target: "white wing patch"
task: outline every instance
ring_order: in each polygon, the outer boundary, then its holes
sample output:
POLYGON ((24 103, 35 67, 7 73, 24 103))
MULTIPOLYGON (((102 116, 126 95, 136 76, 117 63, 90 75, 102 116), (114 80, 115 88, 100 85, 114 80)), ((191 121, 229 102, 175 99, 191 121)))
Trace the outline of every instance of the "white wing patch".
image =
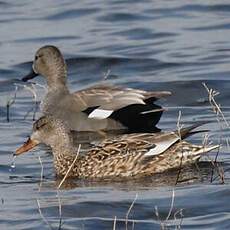
POLYGON ((108 118, 114 111, 112 110, 96 109, 94 111, 90 113, 88 117, 91 118, 99 119, 99 120, 108 118))
POLYGON ((146 156, 151 156, 158 155, 164 152, 165 151, 172 145, 177 141, 179 140, 179 137, 174 137, 176 138, 173 138, 166 140, 156 143, 153 144, 157 145, 144 154, 146 156))

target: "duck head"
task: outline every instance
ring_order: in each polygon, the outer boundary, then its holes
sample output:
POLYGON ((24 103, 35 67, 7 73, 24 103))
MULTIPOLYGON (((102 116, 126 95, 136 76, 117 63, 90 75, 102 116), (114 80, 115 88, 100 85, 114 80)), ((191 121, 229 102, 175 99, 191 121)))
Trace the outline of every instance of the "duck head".
POLYGON ((21 80, 25 82, 36 77, 36 76, 41 75, 46 79, 48 86, 52 85, 58 82, 59 83, 65 84, 66 78, 66 66, 65 61, 60 51, 57 47, 49 45, 47 46, 42 47, 36 52, 32 67, 32 71, 27 75, 21 79, 21 80))
POLYGON ((55 149, 60 150, 60 149, 72 147, 72 141, 69 134, 70 132, 69 128, 66 126, 64 122, 58 119, 56 119, 51 116, 44 116, 39 119, 33 124, 32 134, 31 135, 25 143, 15 151, 15 155, 19 155, 32 149, 36 146, 41 143, 51 146, 51 147, 54 151, 55 149))

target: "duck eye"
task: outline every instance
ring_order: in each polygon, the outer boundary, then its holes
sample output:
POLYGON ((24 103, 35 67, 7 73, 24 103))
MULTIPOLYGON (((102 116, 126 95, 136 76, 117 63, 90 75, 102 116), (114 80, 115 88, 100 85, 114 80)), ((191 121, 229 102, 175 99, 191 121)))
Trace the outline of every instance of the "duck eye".
POLYGON ((43 127, 46 126, 47 123, 41 123, 43 124, 38 124, 36 128, 38 130, 39 130, 43 127))
POLYGON ((34 131, 39 130, 43 127, 47 125, 47 122, 43 122, 39 120, 35 123, 34 122, 33 130, 36 130, 34 131))
POLYGON ((37 60, 39 56, 37 54, 35 57, 35 60, 37 60))

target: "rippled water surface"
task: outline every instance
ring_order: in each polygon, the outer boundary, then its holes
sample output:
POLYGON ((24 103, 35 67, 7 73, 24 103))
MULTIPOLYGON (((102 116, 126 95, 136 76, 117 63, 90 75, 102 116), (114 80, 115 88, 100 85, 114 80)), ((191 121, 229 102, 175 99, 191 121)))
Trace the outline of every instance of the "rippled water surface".
MULTIPOLYGON (((230 191, 229 180, 230 158, 226 140, 229 136, 229 129, 224 122, 218 123, 208 101, 208 94, 202 83, 220 92, 216 99, 228 122, 230 115, 229 103, 230 73, 230 1, 181 1, 177 0, 161 1, 148 0, 140 1, 96 1, 92 0, 80 1, 69 0, 65 1, 24 1, 2 0, 0 4, 0 158, 0 229, 58 229, 61 221, 61 229, 157 229, 161 227, 189 229, 230 229, 230 212, 229 199, 230 191), (67 181, 57 194, 57 186, 60 182, 55 177, 52 168, 52 157, 43 145, 31 153, 17 158, 14 167, 10 167, 12 160, 12 153, 25 139, 30 132, 32 123, 34 103, 31 92, 27 90, 30 84, 23 86, 19 79, 29 72, 34 53, 39 47, 49 44, 56 45, 61 49, 67 60, 70 89, 74 91, 103 81, 103 76, 108 75, 107 83, 150 90, 170 90, 174 95, 158 103, 167 108, 158 126, 165 130, 175 129, 179 111, 182 112, 181 123, 190 123, 197 120, 215 121, 203 127, 210 129, 210 141, 216 144, 222 142, 222 147, 218 157, 220 174, 224 170, 224 185, 215 168, 213 173, 210 159, 215 160, 216 152, 210 153, 199 165, 183 169, 180 175, 180 183, 174 186, 178 173, 172 172, 143 180, 112 183, 107 182, 67 181), (7 105, 12 103, 17 88, 16 101, 10 106, 9 115, 11 121, 7 122, 7 105), (43 167, 43 178, 41 184, 41 171, 43 167)), ((198 144, 203 140, 202 134, 198 134, 190 138, 191 142, 198 144)), ((45 90, 37 85, 37 100, 41 100, 45 90)), ((35 82, 44 85, 44 81, 38 77, 35 82)))

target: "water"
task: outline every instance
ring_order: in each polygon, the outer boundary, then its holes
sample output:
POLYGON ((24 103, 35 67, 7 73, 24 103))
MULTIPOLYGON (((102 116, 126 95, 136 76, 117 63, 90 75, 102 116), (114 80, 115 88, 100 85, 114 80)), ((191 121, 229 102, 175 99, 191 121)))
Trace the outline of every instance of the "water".
MULTIPOLYGON (((34 103, 31 92, 19 85, 15 103, 10 106, 9 114, 10 122, 6 121, 7 112, 5 104, 13 102, 15 92, 15 83, 20 84, 19 78, 28 73, 35 51, 43 45, 52 44, 58 46, 66 56, 69 72, 69 85, 72 91, 103 81, 103 76, 109 73, 108 83, 151 90, 170 90, 174 95, 159 103, 167 108, 158 127, 168 130, 175 129, 179 110, 182 111, 182 123, 190 123, 197 120, 211 120, 215 122, 203 127, 211 130, 209 139, 215 144, 229 136, 229 128, 221 129, 209 104, 206 90, 201 83, 205 82, 209 88, 213 88, 221 93, 215 98, 221 106, 227 120, 229 120, 230 56, 229 40, 230 34, 230 6, 229 1, 163 1, 146 0, 142 1, 95 1, 91 0, 81 1, 4 1, 0 1, 0 67, 0 176, 0 229, 49 229, 47 222, 56 230, 62 218, 62 229, 114 229, 133 229, 159 229, 161 225, 166 224, 172 229, 179 225, 184 229, 230 229, 230 219, 229 196, 230 192, 229 179, 230 160, 229 150, 224 144, 219 154, 218 159, 225 172, 225 184, 221 184, 218 174, 214 172, 214 182, 210 182, 212 175, 212 167, 207 157, 203 158, 198 171, 195 166, 182 170, 181 177, 182 182, 175 186, 177 171, 139 181, 93 183, 85 181, 66 181, 57 196, 57 187, 60 181, 55 178, 52 166, 52 158, 47 148, 42 146, 30 153, 15 159, 12 165, 12 153, 25 140, 31 129, 34 103), (166 222, 161 223, 168 215, 173 198, 172 213, 166 222), (128 211, 136 196, 132 210, 128 211), (41 176, 41 167, 44 171, 41 176), (61 207, 61 219, 59 208, 61 207), (127 213, 129 221, 126 220, 127 213)), ((190 137, 190 141, 197 144, 202 142, 202 134, 190 137)), ((37 87, 37 101, 43 97, 43 88, 37 87)), ((45 84, 41 77, 34 80, 40 84, 45 84)), ((208 155, 211 159, 215 159, 215 152, 208 155)))

